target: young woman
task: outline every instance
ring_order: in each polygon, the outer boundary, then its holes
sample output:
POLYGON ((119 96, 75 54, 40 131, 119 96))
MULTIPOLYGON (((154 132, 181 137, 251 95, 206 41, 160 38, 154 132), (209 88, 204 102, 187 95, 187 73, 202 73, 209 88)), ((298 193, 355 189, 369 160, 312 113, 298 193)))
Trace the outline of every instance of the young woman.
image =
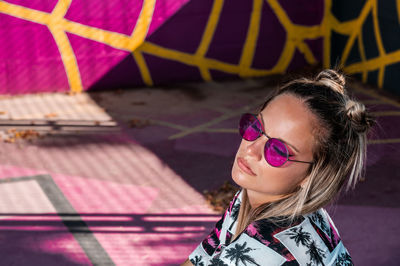
POLYGON ((361 176, 365 161, 368 131, 374 123, 374 119, 367 113, 364 105, 350 98, 346 93, 344 76, 333 70, 324 70, 314 79, 300 79, 292 81, 280 88, 266 100, 257 114, 242 114, 239 125, 239 131, 243 139, 237 152, 232 170, 232 178, 241 188, 236 194, 228 208, 209 236, 205 238, 191 254, 184 265, 353 265, 351 258, 343 243, 333 222, 323 207, 337 196, 343 188, 353 188, 361 176))

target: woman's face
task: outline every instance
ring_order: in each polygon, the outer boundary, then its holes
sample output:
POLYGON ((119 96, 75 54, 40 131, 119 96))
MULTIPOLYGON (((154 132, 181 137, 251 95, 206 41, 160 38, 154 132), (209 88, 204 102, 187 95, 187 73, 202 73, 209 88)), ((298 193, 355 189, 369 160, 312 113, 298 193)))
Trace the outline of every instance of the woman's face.
MULTIPOLYGON (((278 167, 274 167, 268 164, 264 156, 264 147, 268 138, 264 135, 253 141, 242 140, 236 155, 232 170, 232 178, 241 187, 246 188, 249 196, 250 203, 253 207, 263 203, 269 202, 278 199, 294 190, 304 179, 311 164, 287 161, 284 165, 278 167), (250 169, 252 173, 246 172, 240 167, 241 163, 238 164, 238 159, 245 162, 250 169)), ((313 161, 313 156, 312 151, 315 144, 315 139, 313 135, 316 119, 315 115, 311 113, 306 105, 298 98, 290 94, 282 94, 273 99, 258 116, 263 127, 262 129, 269 137, 281 139, 288 146, 289 154, 293 155, 290 159, 310 162, 313 161)))

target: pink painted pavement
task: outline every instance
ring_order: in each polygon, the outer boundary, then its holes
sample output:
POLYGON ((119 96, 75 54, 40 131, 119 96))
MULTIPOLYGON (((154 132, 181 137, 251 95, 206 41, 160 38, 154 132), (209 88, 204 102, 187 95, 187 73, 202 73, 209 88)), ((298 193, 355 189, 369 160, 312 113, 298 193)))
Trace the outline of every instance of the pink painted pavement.
MULTIPOLYGON (((231 82, 200 84, 193 83, 171 88, 148 88, 119 92, 94 92, 89 94, 68 96, 55 94, 15 96, 0 99, 0 111, 8 113, 0 117, 3 141, 8 136, 4 130, 31 128, 38 130, 43 136, 30 141, 18 139, 15 143, 0 142, 0 237, 2 261, 7 264, 24 265, 31 261, 35 265, 105 265, 176 265, 182 262, 214 226, 220 215, 209 208, 201 194, 204 189, 215 189, 231 178, 230 174, 234 156, 240 141, 236 128, 237 119, 240 113, 257 107, 268 91, 261 79, 231 82), (84 121, 85 125, 72 130, 48 126, 44 129, 34 124, 39 122, 68 123, 70 127, 84 121), (117 124, 105 131, 104 122, 117 124), (50 111, 55 117, 45 118, 50 111), (23 125, 17 124, 25 120, 29 121, 23 125)), ((372 141, 369 145, 366 180, 360 183, 355 191, 341 198, 335 206, 328 209, 356 265, 396 265, 398 245, 400 188, 398 166, 400 133, 397 126, 400 105, 393 99, 366 89, 353 92, 374 111, 380 124, 371 136, 372 141)))

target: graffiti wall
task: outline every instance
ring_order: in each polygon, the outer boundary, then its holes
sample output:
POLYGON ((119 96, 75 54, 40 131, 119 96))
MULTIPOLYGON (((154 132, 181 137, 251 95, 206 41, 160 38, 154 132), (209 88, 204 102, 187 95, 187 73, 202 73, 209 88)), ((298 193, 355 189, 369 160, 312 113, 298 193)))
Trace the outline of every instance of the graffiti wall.
POLYGON ((324 62, 325 66, 337 64, 343 67, 348 73, 355 74, 364 81, 400 95, 400 52, 400 1, 392 0, 357 0, 353 1, 335 0, 331 10, 331 20, 330 25, 340 25, 333 28, 330 38, 331 47, 329 48, 331 56, 330 62, 324 62))
POLYGON ((400 36, 399 32, 400 1, 392 0, 379 1, 375 0, 360 1, 324 0, 256 0, 251 1, 229 0, 138 0, 134 1, 64 0, 0 0, 0 94, 52 91, 69 91, 76 92, 107 88, 120 88, 145 85, 149 86, 180 81, 202 80, 206 81, 227 78, 245 78, 281 73, 306 65, 321 63, 326 67, 339 64, 349 73, 358 75, 364 80, 400 94, 400 90, 396 86, 400 71, 400 36))

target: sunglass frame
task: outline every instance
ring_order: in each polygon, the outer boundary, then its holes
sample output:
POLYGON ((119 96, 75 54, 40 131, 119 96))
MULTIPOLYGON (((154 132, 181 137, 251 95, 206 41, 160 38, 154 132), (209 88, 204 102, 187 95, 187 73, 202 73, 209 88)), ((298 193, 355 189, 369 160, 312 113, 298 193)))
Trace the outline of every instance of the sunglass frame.
MULTIPOLYGON (((280 167, 284 165, 287 161, 297 162, 311 164, 311 165, 315 163, 314 162, 310 162, 298 160, 289 159, 290 155, 289 156, 289 151, 285 143, 281 140, 277 138, 273 138, 269 136, 262 130, 261 126, 259 127, 261 128, 257 128, 259 134, 258 135, 254 140, 248 140, 243 137, 241 134, 239 129, 239 135, 240 134, 242 138, 248 141, 254 141, 260 137, 261 135, 265 135, 268 139, 264 147, 264 156, 267 163, 273 167, 280 167), (286 161, 285 161, 280 165, 273 165, 270 163, 265 155, 265 150, 267 146, 267 143, 271 140, 276 140, 283 144, 286 150, 286 161)), ((259 124, 262 125, 261 121, 257 118, 257 115, 250 113, 243 113, 241 116, 240 121, 242 120, 245 115, 251 115, 257 120, 259 124)), ((240 122, 239 124, 239 128, 240 130, 240 122)))

